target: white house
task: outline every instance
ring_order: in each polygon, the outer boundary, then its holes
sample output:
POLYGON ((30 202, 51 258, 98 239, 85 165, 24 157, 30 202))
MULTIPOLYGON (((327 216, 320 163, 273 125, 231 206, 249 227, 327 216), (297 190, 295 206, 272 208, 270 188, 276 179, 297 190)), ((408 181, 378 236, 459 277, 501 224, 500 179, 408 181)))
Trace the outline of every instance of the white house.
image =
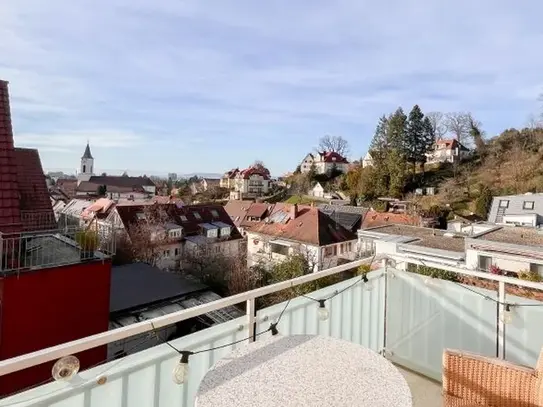
POLYGON ((320 183, 318 182, 314 184, 312 188, 308 191, 310 195, 315 197, 324 198, 325 192, 324 194, 324 189, 320 183))
POLYGON ((469 156, 470 150, 460 143, 455 139, 442 139, 437 141, 432 152, 426 154, 427 160, 427 164, 446 163, 451 163, 458 162, 465 158, 469 156))
POLYGON ((374 164, 373 158, 372 157, 369 151, 368 151, 364 157, 362 161, 362 166, 363 168, 372 167, 374 164))
POLYGON ((536 194, 526 193, 527 194, 494 197, 491 208, 488 215, 488 222, 499 224, 536 227, 543 224, 543 193, 536 194))
POLYGON ((265 221, 246 227, 247 243, 247 259, 249 267, 258 264, 265 266, 285 260, 289 255, 301 254, 307 259, 311 269, 315 271, 322 270, 346 262, 354 260, 358 252, 356 234, 346 229, 324 213, 313 207, 299 207, 295 204, 275 212, 265 221))
POLYGON ((340 172, 345 173, 348 171, 349 163, 346 158, 342 157, 340 154, 333 152, 319 152, 316 154, 308 154, 303 160, 300 165, 300 171, 303 173, 308 173, 311 169, 312 165, 314 165, 315 169, 318 174, 325 174, 329 172, 334 168, 340 172))
POLYGON ((266 195, 271 188, 271 180, 269 170, 261 166, 252 166, 239 172, 235 175, 234 184, 233 199, 239 199, 254 198, 266 195))

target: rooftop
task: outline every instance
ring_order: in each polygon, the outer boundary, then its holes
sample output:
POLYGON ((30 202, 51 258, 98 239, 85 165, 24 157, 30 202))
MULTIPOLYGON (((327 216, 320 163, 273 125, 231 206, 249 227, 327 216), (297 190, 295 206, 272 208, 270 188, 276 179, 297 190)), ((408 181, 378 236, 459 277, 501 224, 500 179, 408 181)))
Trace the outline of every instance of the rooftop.
POLYGON ((387 225, 389 226, 377 227, 366 231, 384 233, 392 235, 396 235, 412 237, 418 239, 407 243, 409 244, 418 246, 463 253, 465 250, 465 245, 464 236, 458 233, 452 238, 451 233, 443 230, 404 225, 387 225))
POLYGON ((479 236, 478 239, 504 243, 509 243, 519 245, 543 247, 543 229, 509 226, 504 226, 504 227, 490 231, 479 236))
POLYGON ((420 223, 420 219, 418 217, 402 213, 382 212, 378 212, 373 210, 369 210, 365 215, 362 222, 361 229, 367 229, 382 226, 399 224, 408 225, 417 225, 420 223))

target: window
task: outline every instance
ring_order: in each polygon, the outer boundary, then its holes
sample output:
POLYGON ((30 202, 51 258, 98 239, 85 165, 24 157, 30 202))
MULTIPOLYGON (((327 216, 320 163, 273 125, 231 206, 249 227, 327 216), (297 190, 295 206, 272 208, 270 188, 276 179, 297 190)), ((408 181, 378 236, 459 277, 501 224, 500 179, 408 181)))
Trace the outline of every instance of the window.
POLYGON ((536 273, 537 273, 541 276, 543 276, 543 265, 541 264, 536 264, 532 263, 531 265, 530 263, 530 271, 536 273))
POLYGON ((187 222, 188 220, 186 216, 185 215, 181 215, 180 218, 182 222, 187 222))
POLYGON ((138 220, 142 220, 146 219, 145 213, 141 212, 137 212, 139 213, 136 213, 136 216, 138 220))
POLYGON ((202 219, 201 215, 197 212, 192 212, 193 216, 198 220, 202 220, 202 219))
POLYGON ((214 249, 215 253, 219 253, 221 251, 221 247, 217 245, 217 246, 214 247, 214 249))
POLYGON ((174 255, 177 256, 179 255, 179 248, 175 248, 174 251, 174 255))
POLYGON ((508 208, 509 204, 509 200, 500 200, 499 205, 499 207, 504 208, 508 208))
POLYGON ((167 257, 168 255, 169 257, 169 250, 165 250, 163 253, 163 255, 167 257))
POLYGON ((478 264, 479 270, 488 272, 489 271, 491 266, 492 266, 492 258, 488 256, 479 255, 478 258, 478 264))
POLYGON ((523 204, 523 209, 528 210, 533 210, 534 208, 534 201, 524 201, 523 204))
POLYGON ((219 216, 218 211, 214 209, 213 209, 210 211, 212 215, 214 218, 218 218, 219 216))
POLYGON ((274 253, 282 255, 287 256, 289 251, 289 246, 279 244, 275 243, 270 243, 270 249, 272 253, 274 253))

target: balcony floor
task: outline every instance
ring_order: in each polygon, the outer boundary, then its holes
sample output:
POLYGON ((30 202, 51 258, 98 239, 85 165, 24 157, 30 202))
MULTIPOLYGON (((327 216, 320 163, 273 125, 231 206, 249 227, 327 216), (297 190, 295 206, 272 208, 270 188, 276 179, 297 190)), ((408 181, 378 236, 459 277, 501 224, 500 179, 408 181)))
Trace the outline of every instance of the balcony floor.
POLYGON ((442 405, 441 388, 441 384, 404 368, 397 366, 400 371, 404 376, 411 390, 413 398, 413 407, 438 407, 442 405))

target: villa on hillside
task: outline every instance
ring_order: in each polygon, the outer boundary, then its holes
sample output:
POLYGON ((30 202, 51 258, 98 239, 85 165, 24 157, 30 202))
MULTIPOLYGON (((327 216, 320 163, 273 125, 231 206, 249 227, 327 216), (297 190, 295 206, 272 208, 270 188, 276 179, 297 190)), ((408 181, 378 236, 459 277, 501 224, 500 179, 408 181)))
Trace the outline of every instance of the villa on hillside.
POLYGON ((331 171, 335 168, 338 171, 342 173, 346 173, 349 167, 349 163, 346 158, 335 152, 329 152, 323 151, 316 154, 310 153, 303 159, 300 165, 300 171, 303 173, 308 173, 314 164, 317 174, 325 174, 331 171))

